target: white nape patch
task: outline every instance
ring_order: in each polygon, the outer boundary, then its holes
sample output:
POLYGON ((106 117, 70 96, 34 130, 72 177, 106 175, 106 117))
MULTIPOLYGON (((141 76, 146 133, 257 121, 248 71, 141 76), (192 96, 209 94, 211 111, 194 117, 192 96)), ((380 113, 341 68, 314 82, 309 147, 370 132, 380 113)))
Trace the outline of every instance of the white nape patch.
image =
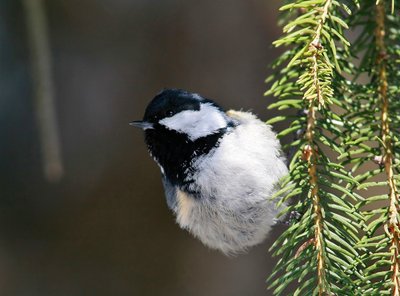
POLYGON ((184 133, 188 135, 189 139, 193 141, 199 138, 207 136, 214 133, 219 129, 223 128, 227 126, 227 121, 224 113, 210 103, 201 104, 200 110, 185 110, 178 113, 171 117, 166 118, 162 119, 159 123, 163 125, 167 128, 171 130, 176 130, 177 132, 184 133))

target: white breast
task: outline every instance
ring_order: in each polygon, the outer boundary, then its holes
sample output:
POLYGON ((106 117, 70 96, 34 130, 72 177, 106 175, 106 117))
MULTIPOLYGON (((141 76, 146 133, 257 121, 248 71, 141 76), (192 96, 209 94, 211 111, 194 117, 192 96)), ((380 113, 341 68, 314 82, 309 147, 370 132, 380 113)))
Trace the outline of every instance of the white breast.
POLYGON ((287 173, 287 168, 280 152, 280 144, 270 126, 267 125, 250 113, 244 112, 231 111, 227 113, 241 123, 234 131, 224 136, 220 144, 211 157, 201 157, 194 166, 198 166, 198 173, 196 177, 197 182, 202 188, 210 193, 217 191, 220 198, 242 198, 242 194, 249 191, 266 193, 272 191, 274 185, 283 175, 287 173))
POLYGON ((241 123, 234 131, 224 136, 218 148, 213 150, 212 155, 202 156, 193 165, 198 168, 197 173, 193 176, 195 183, 192 189, 201 193, 201 197, 196 199, 189 196, 184 196, 190 199, 190 219, 188 219, 187 200, 181 204, 183 212, 178 214, 178 222, 190 231, 207 245, 229 254, 240 252, 263 241, 274 223, 276 215, 280 211, 276 207, 276 203, 269 200, 275 189, 276 182, 288 172, 283 159, 280 155, 280 144, 271 128, 250 113, 240 112, 232 112, 227 114, 241 123))

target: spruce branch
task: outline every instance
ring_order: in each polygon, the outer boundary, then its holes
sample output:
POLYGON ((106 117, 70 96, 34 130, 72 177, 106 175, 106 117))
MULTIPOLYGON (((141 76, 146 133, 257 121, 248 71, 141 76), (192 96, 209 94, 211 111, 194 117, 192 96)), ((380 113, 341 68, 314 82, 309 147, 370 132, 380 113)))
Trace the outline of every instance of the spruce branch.
POLYGON ((274 254, 281 257, 274 272, 269 279, 276 295, 288 295, 286 290, 290 282, 298 281, 299 285, 294 290, 293 295, 327 295, 348 292, 348 296, 355 294, 351 277, 360 275, 355 268, 358 255, 354 247, 357 240, 358 222, 361 218, 350 199, 358 201, 359 196, 351 190, 357 182, 344 168, 342 164, 327 154, 343 155, 341 132, 344 123, 334 109, 340 109, 343 104, 334 97, 334 91, 343 86, 344 79, 340 76, 341 69, 348 69, 345 58, 348 54, 348 43, 342 32, 347 26, 343 19, 343 4, 333 0, 314 0, 310 1, 296 1, 280 8, 285 14, 284 36, 273 43, 277 46, 292 46, 275 62, 274 67, 278 71, 266 81, 275 81, 266 95, 271 94, 278 98, 278 102, 271 104, 269 108, 288 109, 297 109, 297 117, 280 115, 268 122, 275 122, 288 119, 292 121, 287 129, 279 133, 280 138, 297 131, 300 136, 286 147, 295 151, 289 166, 291 177, 281 183, 288 186, 280 191, 284 201, 299 195, 285 211, 296 211, 303 214, 300 221, 295 221, 273 245, 274 254), (281 272, 286 276, 280 277, 281 272))
POLYGON ((323 237, 323 219, 321 209, 318 184, 317 165, 317 149, 314 143, 314 134, 316 117, 315 110, 315 103, 312 101, 315 95, 317 106, 319 107, 324 104, 324 97, 322 93, 319 78, 318 63, 321 53, 320 35, 331 4, 331 0, 327 0, 324 6, 323 12, 317 26, 314 38, 310 45, 312 54, 312 66, 311 70, 315 92, 307 95, 307 91, 302 99, 309 100, 309 106, 307 120, 307 127, 305 136, 308 142, 308 147, 310 155, 308 157, 308 171, 310 178, 309 180, 311 189, 310 196, 312 200, 315 218, 315 234, 313 239, 316 251, 317 251, 317 278, 318 294, 321 295, 326 291, 327 283, 325 271, 326 266, 324 253, 323 237))
POLYGON ((354 78, 350 84, 346 94, 346 107, 347 113, 342 115, 347 123, 344 133, 346 152, 342 157, 348 159, 343 162, 351 166, 351 170, 360 184, 358 188, 369 197, 359 203, 359 208, 366 223, 364 228, 365 234, 359 241, 356 247, 360 254, 364 268, 360 271, 362 275, 357 284, 363 295, 400 295, 399 289, 400 285, 399 272, 400 261, 399 254, 400 248, 399 239, 400 235, 399 226, 399 197, 397 183, 400 179, 398 166, 399 152, 398 147, 400 122, 397 114, 400 107, 398 100, 400 93, 399 84, 400 80, 399 61, 400 53, 398 41, 400 37, 400 33, 398 29, 400 18, 398 14, 391 15, 389 11, 393 11, 393 1, 382 1, 367 0, 360 3, 360 8, 353 16, 349 22, 353 28, 357 28, 361 32, 352 45, 354 55, 361 61, 352 74, 354 78), (368 194, 372 190, 378 191, 374 194, 368 194), (375 168, 370 168, 374 162, 375 168))
POLYGON ((283 201, 291 201, 284 213, 296 211, 302 214, 298 221, 291 221, 291 225, 273 245, 274 255, 281 257, 269 280, 276 295, 400 295, 400 214, 398 181, 400 183, 400 99, 400 28, 400 14, 395 12, 394 0, 367 0, 360 2, 325 0, 288 0, 281 9, 284 13, 284 36, 273 43, 277 46, 290 46, 277 60, 273 66, 276 72, 266 80, 273 83, 266 95, 272 95, 278 99, 268 107, 280 110, 295 110, 287 115, 280 114, 268 122, 288 121, 288 127, 277 135, 282 138, 296 132, 295 140, 286 145, 284 149, 290 149, 292 155, 289 166, 290 175, 282 181, 282 188, 277 194, 283 197, 283 201), (360 33, 351 45, 344 36, 343 30, 349 28, 360 33), (294 282, 298 284, 291 292, 288 285, 294 282), (344 21, 345 12, 353 15, 344 21), (360 193, 365 193, 366 198, 361 197, 360 193))
POLYGON ((389 105, 387 73, 387 53, 385 41, 385 6, 382 0, 376 6, 376 26, 375 33, 376 47, 378 52, 376 64, 379 79, 378 86, 378 94, 382 104, 381 119, 381 134, 383 144, 382 146, 383 154, 382 161, 384 165, 389 191, 389 202, 387 231, 390 238, 391 264, 390 269, 392 273, 391 279, 392 285, 391 295, 400 295, 400 279, 399 275, 400 271, 400 246, 399 214, 399 207, 398 203, 399 197, 394 176, 393 163, 393 149, 390 124, 389 121, 390 116, 389 111, 389 105))

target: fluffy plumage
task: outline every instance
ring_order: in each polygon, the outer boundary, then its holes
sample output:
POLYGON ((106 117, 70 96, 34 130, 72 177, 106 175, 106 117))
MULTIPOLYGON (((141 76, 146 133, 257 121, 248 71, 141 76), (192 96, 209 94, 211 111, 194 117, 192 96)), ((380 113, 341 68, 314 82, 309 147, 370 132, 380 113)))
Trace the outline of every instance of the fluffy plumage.
POLYGON ((145 128, 146 140, 150 153, 161 168, 168 206, 172 209, 180 226, 193 234, 209 247, 220 250, 226 254, 234 254, 240 252, 263 241, 275 223, 275 218, 279 211, 276 206, 276 200, 271 202, 270 197, 276 190, 276 182, 288 172, 280 150, 280 144, 271 128, 249 112, 228 111, 227 113, 212 101, 182 90, 165 90, 155 97, 146 110, 144 120, 133 124, 145 128))
POLYGON ((238 121, 238 125, 233 132, 225 135, 221 141, 218 148, 196 159, 193 164, 195 172, 191 178, 197 181, 189 186, 191 190, 198 191, 210 198, 200 199, 191 206, 191 219, 187 222, 179 218, 179 203, 177 208, 178 220, 181 226, 188 229, 207 245, 221 250, 225 253, 236 253, 244 250, 263 241, 275 222, 275 218, 278 213, 275 203, 268 200, 274 191, 274 187, 279 178, 287 174, 287 168, 280 154, 280 145, 270 127, 249 113, 243 112, 229 111, 229 115, 238 121))

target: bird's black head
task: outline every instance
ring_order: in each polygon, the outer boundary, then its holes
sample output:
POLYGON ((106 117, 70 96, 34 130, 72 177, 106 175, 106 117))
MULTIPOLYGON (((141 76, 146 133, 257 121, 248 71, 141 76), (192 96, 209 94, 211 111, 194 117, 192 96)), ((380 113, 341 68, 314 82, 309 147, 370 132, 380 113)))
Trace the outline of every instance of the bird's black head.
POLYGON ((197 94, 191 93, 184 90, 178 89, 165 89, 155 96, 155 97, 149 104, 146 109, 143 120, 148 122, 155 123, 164 118, 172 116, 184 110, 189 110, 196 111, 200 110, 200 106, 201 102, 205 102, 207 100, 197 94))
POLYGON ((212 101, 197 94, 188 92, 180 89, 166 89, 161 92, 151 101, 147 107, 142 121, 133 121, 131 125, 144 129, 146 143, 150 152, 153 157, 161 167, 168 179, 175 184, 180 184, 184 179, 193 158, 207 153, 213 148, 217 146, 219 140, 233 124, 222 108, 212 101))

